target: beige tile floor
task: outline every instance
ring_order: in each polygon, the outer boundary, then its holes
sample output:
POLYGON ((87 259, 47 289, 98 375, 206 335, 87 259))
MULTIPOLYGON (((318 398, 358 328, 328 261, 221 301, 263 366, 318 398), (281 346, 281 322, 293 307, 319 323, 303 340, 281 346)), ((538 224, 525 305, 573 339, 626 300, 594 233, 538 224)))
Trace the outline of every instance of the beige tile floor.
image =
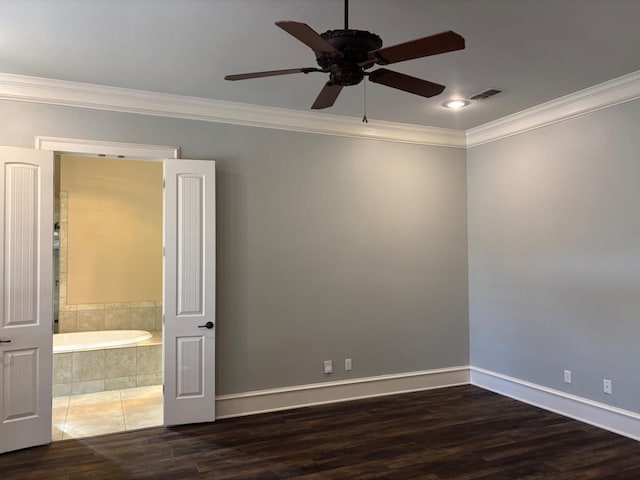
POLYGON ((58 440, 76 438, 126 431, 162 425, 162 385, 150 386, 78 395, 55 397, 53 403, 52 440, 58 440))

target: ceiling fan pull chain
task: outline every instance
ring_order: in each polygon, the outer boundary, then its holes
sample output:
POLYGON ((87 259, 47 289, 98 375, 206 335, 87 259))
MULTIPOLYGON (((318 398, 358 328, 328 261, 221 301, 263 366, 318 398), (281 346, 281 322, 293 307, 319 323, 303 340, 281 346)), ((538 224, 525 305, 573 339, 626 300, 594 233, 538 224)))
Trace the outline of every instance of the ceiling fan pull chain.
POLYGON ((368 123, 368 121, 366 113, 366 76, 363 80, 363 107, 364 113, 362 121, 362 123, 368 123))

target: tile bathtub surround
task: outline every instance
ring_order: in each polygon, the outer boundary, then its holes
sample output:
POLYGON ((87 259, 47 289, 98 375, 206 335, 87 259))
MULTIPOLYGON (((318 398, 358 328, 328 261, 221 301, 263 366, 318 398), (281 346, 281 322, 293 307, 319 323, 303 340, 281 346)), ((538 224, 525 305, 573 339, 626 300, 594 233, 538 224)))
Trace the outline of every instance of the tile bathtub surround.
POLYGON ((131 307, 131 330, 156 330, 156 305, 153 303, 149 306, 141 307, 131 307))
MULTIPOLYGON (((104 308, 90 309, 78 308, 76 314, 77 332, 98 331, 105 330, 105 312, 104 308)), ((81 304, 76 307, 83 307, 81 304)))
POLYGON ((61 353, 53 356, 53 384, 57 385, 60 384, 66 384, 72 382, 72 353, 61 353))
POLYGON ((53 393, 54 397, 75 394, 79 394, 153 385, 158 385, 162 383, 162 355, 161 332, 154 332, 154 337, 135 346, 131 346, 67 353, 54 354, 53 379, 54 377, 53 393))
POLYGON ((64 333, 77 332, 77 314, 76 310, 59 310, 58 315, 58 333, 64 333))
POLYGON ((105 330, 131 330, 131 311, 130 307, 122 307, 120 306, 111 308, 105 307, 105 330))
POLYGON ((153 346, 139 347, 136 348, 136 375, 151 374, 161 372, 161 368, 160 368, 162 360, 162 345, 151 345, 153 346))
POLYGON ((136 374, 136 353, 137 347, 133 347, 109 349, 105 350, 105 355, 106 365, 104 378, 112 378, 132 376, 136 374))
POLYGON ((72 352, 72 382, 86 381, 91 380, 99 380, 105 378, 105 349, 100 350, 88 351, 72 352))
POLYGON ((62 296, 62 286, 66 287, 66 278, 62 279, 63 273, 61 273, 58 321, 58 328, 60 333, 109 330, 140 330, 153 331, 162 329, 162 301, 156 301, 110 303, 104 304, 80 304, 72 305, 66 304, 66 298, 62 296))
POLYGON ((163 329, 163 313, 162 302, 157 302, 155 308, 155 330, 158 331, 162 331, 163 329))

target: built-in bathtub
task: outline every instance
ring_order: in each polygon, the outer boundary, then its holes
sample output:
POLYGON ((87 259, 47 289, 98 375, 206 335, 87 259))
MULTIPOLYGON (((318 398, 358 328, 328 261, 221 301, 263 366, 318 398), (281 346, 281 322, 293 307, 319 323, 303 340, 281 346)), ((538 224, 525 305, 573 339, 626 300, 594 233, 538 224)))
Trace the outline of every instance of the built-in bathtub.
POLYGON ((53 354, 62 353, 92 350, 133 345, 143 342, 149 339, 153 336, 150 332, 141 330, 106 330, 102 331, 96 331, 53 334, 53 354))
POLYGON ((53 395, 57 396, 87 393, 162 384, 162 337, 160 331, 124 330, 106 330, 103 331, 63 333, 54 335, 53 376, 53 395))

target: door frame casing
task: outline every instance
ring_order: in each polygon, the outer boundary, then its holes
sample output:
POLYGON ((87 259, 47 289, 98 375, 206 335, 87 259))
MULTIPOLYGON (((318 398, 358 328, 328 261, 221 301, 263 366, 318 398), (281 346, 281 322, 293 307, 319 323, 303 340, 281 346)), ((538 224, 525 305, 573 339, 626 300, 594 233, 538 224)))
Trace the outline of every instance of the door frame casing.
POLYGON ((181 158, 181 151, 180 147, 174 146, 169 146, 113 142, 94 140, 44 136, 35 136, 35 149, 52 151, 56 154, 73 154, 92 155, 122 158, 132 157, 136 159, 141 159, 157 161, 161 161, 165 159, 177 159, 181 158))
MULTIPOLYGON (((96 155, 101 157, 143 160, 162 162, 166 165, 162 176, 166 175, 166 167, 171 160, 181 160, 181 152, 180 147, 170 146, 135 144, 71 138, 37 136, 35 139, 36 149, 45 149, 55 154, 96 155)), ((215 364, 213 378, 208 378, 203 384, 206 388, 206 396, 213 398, 214 406, 213 411, 193 416, 167 415, 167 402, 169 398, 163 388, 164 406, 164 423, 175 425, 182 423, 188 423, 215 420, 215 364)), ((213 286, 214 290, 207 295, 206 313, 203 309, 202 314, 215 321, 215 247, 214 252, 210 252, 205 255, 207 259, 204 265, 209 286, 213 286)), ((214 165, 213 172, 209 172, 210 177, 207 182, 213 181, 213 188, 207 186, 206 200, 207 218, 206 239, 213 235, 213 241, 215 245, 215 163, 211 161, 214 165)), ((167 207, 166 203, 167 189, 163 191, 163 251, 167 246, 165 218, 167 214, 167 207)), ((215 332, 202 336, 202 342, 213 341, 213 346, 206 346, 207 356, 212 355, 215 359, 215 332)), ((163 387, 166 383, 164 378, 165 372, 167 347, 165 335, 163 331, 163 387)), ((167 258, 163 255, 163 297, 167 294, 166 264, 167 258)), ((166 302, 163 298, 163 323, 164 323, 166 302)), ((198 395, 193 395, 191 402, 196 401, 198 395)), ((193 319, 200 318, 196 314, 193 319)), ((199 160, 195 162, 203 162, 206 160, 199 160)), ((183 160, 187 164, 190 160, 183 160)), ((176 398, 171 399, 175 402, 176 398)))
MULTIPOLYGON (((95 156, 109 158, 144 160, 159 162, 164 162, 168 160, 181 160, 181 147, 173 146, 149 145, 93 140, 43 136, 35 136, 35 149, 52 151, 56 155, 62 154, 95 156)), ((164 291, 165 275, 163 266, 163 293, 164 291)), ((163 339, 163 351, 164 349, 164 337, 163 339)))

